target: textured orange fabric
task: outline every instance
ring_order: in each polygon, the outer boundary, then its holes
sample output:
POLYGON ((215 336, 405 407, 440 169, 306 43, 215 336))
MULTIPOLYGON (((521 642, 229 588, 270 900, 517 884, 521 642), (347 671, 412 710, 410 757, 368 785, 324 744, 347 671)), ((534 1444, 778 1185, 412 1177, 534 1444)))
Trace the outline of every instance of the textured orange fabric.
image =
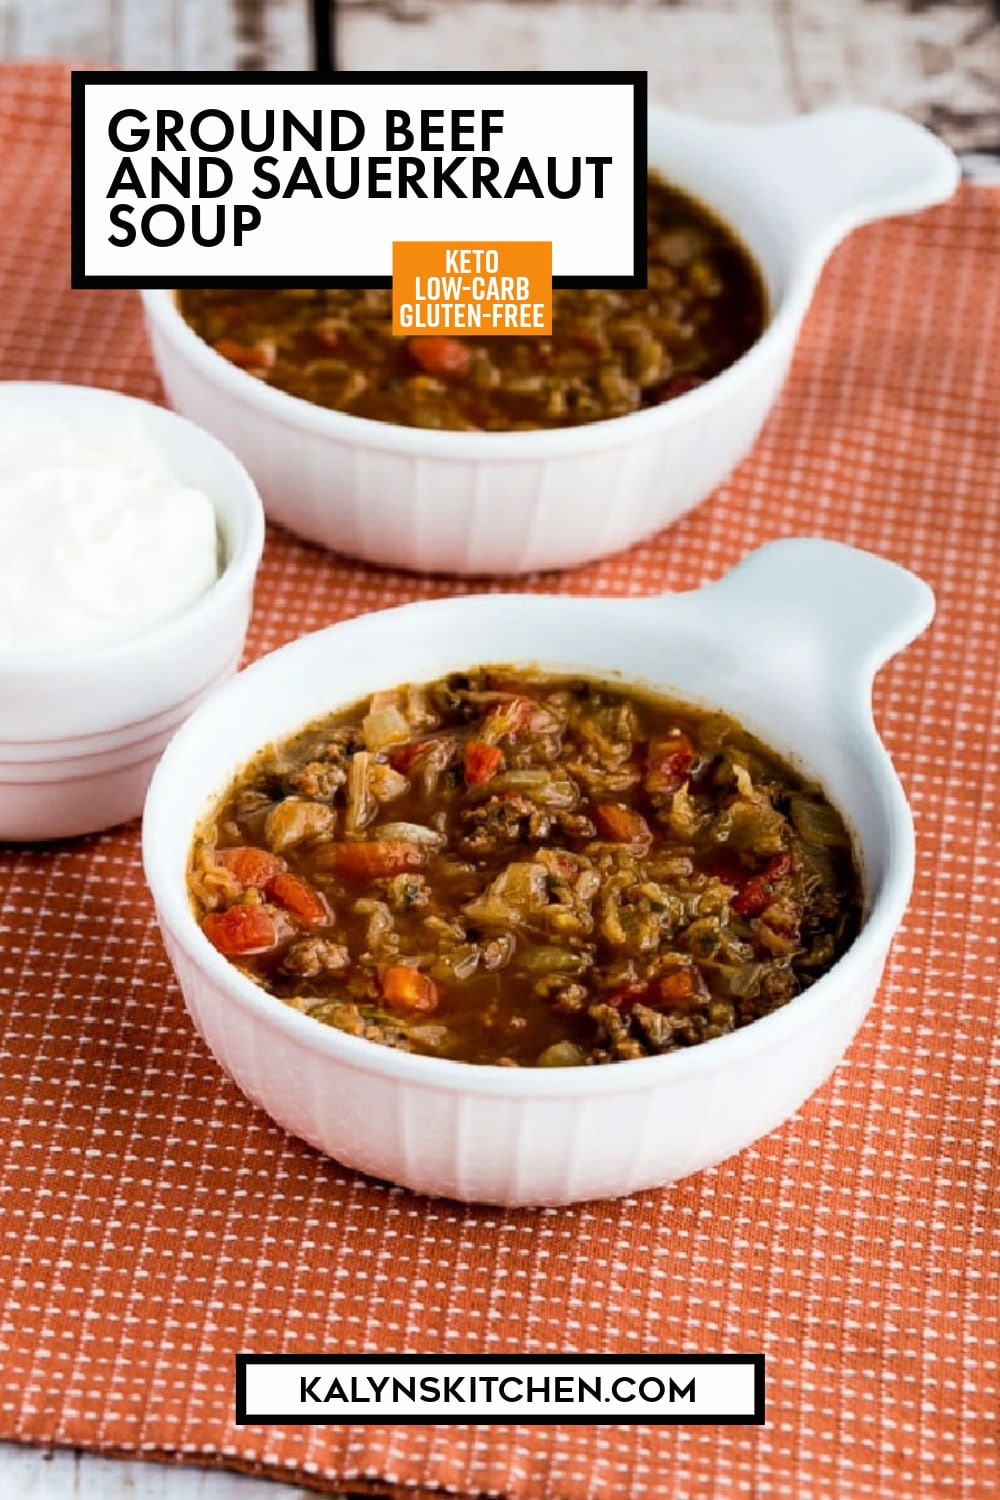
MULTIPOLYGON (((996 899, 1000 488, 1000 193, 966 189, 945 209, 861 231, 834 255, 820 286, 785 395, 752 456, 706 506, 648 545, 573 574, 530 579, 529 588, 637 594, 692 586, 718 575, 752 547, 779 535, 816 533, 874 549, 917 571, 936 588, 940 612, 931 632, 880 675, 876 716, 914 803, 920 851, 915 896, 872 1014, 837 1074, 785 1128, 726 1164, 672 1188, 609 1204, 538 1213, 466 1209, 361 1179, 282 1134, 222 1077, 192 1032, 161 948, 140 870, 137 826, 60 847, 0 850, 0 1436, 248 1468, 318 1486, 556 1500, 946 1500, 996 1497, 1000 1186, 996 1159, 998 906, 996 899), (764 1351, 769 1419, 763 1428, 235 1428, 232 1359, 235 1351, 764 1351)), ((149 397, 158 393, 134 293, 69 291, 67 70, 40 65, 0 72, 0 374, 102 384, 149 397)), ((270 537, 256 600, 250 655, 356 611, 454 591, 448 580, 405 577, 341 562, 275 531, 270 537)))

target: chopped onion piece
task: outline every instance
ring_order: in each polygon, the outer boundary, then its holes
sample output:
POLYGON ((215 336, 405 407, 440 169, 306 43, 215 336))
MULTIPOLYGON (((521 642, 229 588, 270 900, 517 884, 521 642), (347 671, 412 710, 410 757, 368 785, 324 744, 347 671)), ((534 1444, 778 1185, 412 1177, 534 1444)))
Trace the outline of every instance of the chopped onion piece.
POLYGON ((326 838, 332 835, 335 827, 336 815, 334 809, 325 803, 304 799, 291 797, 271 807, 264 825, 264 831, 268 846, 278 854, 310 838, 326 838))
POLYGON ((371 753, 359 751, 352 758, 348 774, 346 827, 348 833, 354 833, 366 827, 378 812, 379 804, 372 787, 371 770, 375 763, 371 753))
POLYGON ((579 789, 569 777, 554 775, 550 770, 541 769, 516 769, 504 772, 492 778, 487 787, 491 794, 509 791, 522 793, 543 806, 559 809, 572 808, 579 800, 579 789))
POLYGON ((411 727, 402 713, 395 704, 375 707, 373 703, 372 710, 362 719, 362 732, 367 750, 376 751, 388 745, 411 739, 412 733, 411 727))
POLYGON ((410 843, 432 849, 443 848, 447 841, 444 835, 426 826, 405 822, 390 822, 379 826, 377 831, 380 839, 410 843))
POLYGON ((563 973, 580 973, 590 965, 591 959, 585 954, 563 947, 551 945, 535 945, 526 949, 521 960, 522 967, 532 974, 563 973))

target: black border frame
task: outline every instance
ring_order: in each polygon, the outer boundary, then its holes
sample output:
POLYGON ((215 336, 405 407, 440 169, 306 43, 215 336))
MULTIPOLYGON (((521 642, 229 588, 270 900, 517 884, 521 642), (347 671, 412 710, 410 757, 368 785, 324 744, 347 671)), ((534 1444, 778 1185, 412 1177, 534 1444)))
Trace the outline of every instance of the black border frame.
POLYGON ((395 82, 443 84, 476 78, 484 83, 624 85, 632 87, 634 176, 633 275, 593 279, 586 276, 553 277, 553 288, 612 289, 641 289, 647 285, 648 88, 646 72, 632 70, 541 72, 467 70, 422 72, 339 72, 331 74, 304 71, 204 72, 182 73, 145 70, 103 71, 72 71, 71 76, 71 288, 76 289, 171 289, 176 287, 235 288, 247 287, 294 288, 305 284, 319 288, 391 288, 391 277, 210 277, 198 276, 163 278, 86 274, 83 236, 86 196, 86 155, 84 145, 85 95, 87 87, 121 83, 160 84, 173 81, 233 85, 244 83, 287 82, 334 87, 344 84, 383 85, 395 82))
POLYGON ((255 1354, 243 1352, 235 1354, 235 1422, 237 1426, 447 1426, 440 1415, 402 1418, 398 1415, 360 1415, 355 1411, 291 1417, 287 1414, 246 1414, 246 1373, 248 1365, 362 1366, 389 1362, 402 1366, 413 1364, 447 1367, 456 1363, 522 1369, 533 1364, 599 1364, 613 1366, 639 1363, 669 1365, 751 1365, 754 1370, 754 1413, 746 1416, 665 1416, 654 1421, 647 1412, 631 1417, 616 1407, 614 1422, 601 1423, 590 1416, 532 1417, 520 1411, 506 1414, 470 1412, 456 1409, 454 1424, 497 1426, 611 1426, 634 1425, 687 1426, 744 1426, 765 1424, 765 1357, 763 1353, 715 1354, 711 1353, 631 1355, 548 1354, 512 1355, 456 1354, 446 1355, 384 1354, 255 1354))

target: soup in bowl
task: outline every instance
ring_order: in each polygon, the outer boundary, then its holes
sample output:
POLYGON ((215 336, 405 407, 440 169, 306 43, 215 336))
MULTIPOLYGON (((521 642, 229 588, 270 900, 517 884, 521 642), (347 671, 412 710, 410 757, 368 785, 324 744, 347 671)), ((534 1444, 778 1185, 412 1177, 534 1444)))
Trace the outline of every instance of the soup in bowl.
MULTIPOLYGON (((174 291, 143 293, 154 356, 172 404, 208 427, 243 459, 259 486, 270 517, 310 541, 376 563, 421 571, 497 575, 573 566, 617 551, 658 531, 705 498, 749 451, 781 388, 820 270, 834 245, 861 222, 943 201, 955 188, 959 173, 953 153, 917 124, 887 111, 850 106, 767 125, 738 125, 694 119, 656 108, 649 111, 649 167, 671 188, 695 202, 750 255, 767 313, 742 349, 733 343, 727 365, 688 370, 683 353, 650 326, 632 330, 630 348, 620 321, 579 314, 574 325, 593 348, 571 351, 578 366, 548 380, 528 362, 513 377, 536 385, 516 398, 541 405, 524 430, 450 429, 441 408, 474 373, 487 387, 495 374, 489 358, 469 347, 395 347, 403 385, 425 376, 424 394, 411 409, 436 425, 405 425, 383 406, 375 414, 333 409, 270 383, 281 356, 275 339, 262 330, 258 341, 206 323, 203 338, 186 320, 174 291), (420 371, 420 360, 449 367, 420 371), (573 406, 585 420, 564 421, 573 406), (564 414, 545 417, 550 401, 564 414)), ((345 391, 363 374, 335 352, 343 332, 337 314, 328 330, 335 379, 345 391)), ((668 310, 666 324, 684 325, 683 309, 668 310)))
MULTIPOLYGON (((893 936, 904 915, 913 876, 913 826, 902 789, 872 725, 870 693, 876 667, 926 627, 934 605, 928 588, 892 563, 831 543, 801 539, 766 546, 713 586, 677 596, 626 600, 514 595, 467 596, 365 615, 280 648, 222 688, 180 729, 159 764, 145 807, 142 852, 161 930, 191 1017, 224 1071, 283 1127, 347 1165, 425 1193, 500 1204, 556 1204, 619 1195, 672 1181, 731 1155, 785 1121, 832 1072, 871 1005, 893 936), (589 982, 625 1026, 581 1039, 600 1050, 647 1039, 662 1022, 677 1042, 635 1055, 544 1059, 545 1048, 581 1038, 538 1034, 530 1056, 502 1050, 483 1060, 390 1045, 365 1033, 366 1021, 445 1023, 463 958, 497 981, 490 996, 502 1005, 512 964, 524 965, 530 985, 548 978, 571 1006, 589 982), (431 764, 362 748, 356 734, 404 734, 392 710, 409 719, 399 684, 436 684, 487 661, 511 663, 518 686, 460 688, 506 696, 474 707, 450 764, 465 849, 456 850, 464 932, 392 922, 396 951, 378 906, 419 919, 422 899, 437 900, 430 849, 445 832, 400 788, 401 827, 387 828, 394 772, 410 786, 431 764), (585 818, 589 825, 528 825, 538 806, 523 784, 489 810, 497 778, 545 768, 518 764, 518 737, 476 718, 480 708, 522 718, 526 673, 605 686, 598 736, 648 747, 616 769, 641 771, 643 787, 594 782, 581 802, 540 809, 585 818), (730 919, 720 941, 779 946, 793 934, 789 903, 800 902, 796 953, 814 952, 826 920, 841 951, 817 978, 800 972, 788 993, 758 985, 748 1012, 729 978, 725 1013, 702 996, 720 952, 709 909, 703 954, 656 910, 705 898, 730 919), (654 837, 702 753, 720 771, 718 737, 701 743, 698 729, 720 714, 743 734, 722 801, 754 849, 728 848, 713 869, 666 865, 668 839, 654 837), (813 857, 792 841, 797 822, 832 852, 838 888, 822 917, 792 872, 813 857), (303 759, 288 750, 331 712, 347 730, 347 761, 303 759), (301 995, 272 994, 266 957, 281 922, 281 961, 296 943, 301 995), (625 931, 624 959, 635 966, 613 993, 614 940, 592 952, 583 911, 625 931), (794 783, 749 811, 739 806, 773 783, 775 756, 794 783), (632 733, 615 703, 663 704, 667 699, 689 710, 647 708, 632 733), (356 776, 351 804, 336 774, 329 775, 327 828, 321 821, 323 768, 356 776), (347 1025, 307 1013, 322 1000, 356 1007, 347 1025), (497 970, 488 944, 532 932, 497 970), (504 825, 517 841, 530 838, 530 858, 505 858, 504 825), (306 859, 307 836, 329 871, 328 883, 306 859), (684 735, 690 742, 650 756, 648 746, 684 735), (792 801, 819 797, 819 822, 792 801), (331 948, 309 952, 314 935, 331 948)), ((576 756, 575 781, 614 768, 576 756)), ((769 960, 734 947, 736 968, 769 960)), ((586 735, 583 712, 562 748, 586 735)), ((535 712, 573 711, 558 698, 535 712)), ((694 789, 695 813, 711 799, 694 789)), ((755 989, 750 971, 735 986, 755 989)))

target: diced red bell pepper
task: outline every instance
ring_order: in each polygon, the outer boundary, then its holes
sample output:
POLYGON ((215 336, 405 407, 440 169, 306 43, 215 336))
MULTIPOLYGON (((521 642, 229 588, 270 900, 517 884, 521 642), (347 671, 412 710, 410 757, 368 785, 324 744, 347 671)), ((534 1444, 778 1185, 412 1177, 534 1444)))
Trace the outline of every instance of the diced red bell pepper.
POLYGON ((634 809, 622 805, 608 804, 599 804, 592 807, 591 814, 595 826, 600 834, 616 843, 627 844, 639 844, 651 842, 652 835, 648 824, 643 816, 634 809))
POLYGON ((439 735, 432 735, 390 747, 386 752, 389 762, 393 769, 405 775, 409 775, 415 772, 420 761, 431 752, 445 744, 448 737, 439 735))
POLYGON ((792 865, 791 854, 784 852, 773 857, 763 871, 750 878, 733 898, 730 904, 733 913, 743 918, 752 918, 760 915, 772 902, 779 882, 790 873, 792 865))
POLYGON ((439 996, 437 986, 429 976, 412 967, 398 965, 381 968, 378 972, 378 981, 381 994, 387 1005, 394 1009, 409 1012, 430 1012, 437 1007, 439 996))
POLYGON ((604 1002, 623 1014, 628 1014, 638 1003, 654 1010, 693 1010, 706 996, 704 981, 696 968, 684 966, 649 982, 632 981, 606 996, 604 1002))
POLYGON ((635 1004, 644 1002, 649 992, 649 985, 638 981, 632 981, 609 993, 604 999, 605 1003, 621 1013, 627 1014, 631 1011, 635 1004))
POLYGON ((320 894, 310 884, 282 870, 267 883, 266 894, 273 903, 284 910, 297 921, 310 926, 319 925, 329 920, 329 912, 320 894))
POLYGON ((387 753, 389 762, 393 769, 405 775, 409 774, 417 762, 428 749, 432 741, 426 740, 409 742, 389 749, 387 753))
POLYGON ((685 1010, 694 1009, 703 997, 703 987, 699 973, 693 968, 681 968, 660 977, 650 986, 651 994, 649 999, 646 1003, 655 1009, 671 1010, 676 1009, 685 1010))
POLYGON ((421 869, 426 863, 426 851, 414 844, 397 840, 351 843, 333 843, 317 853, 317 861, 330 870, 346 879, 362 881, 392 876, 421 869))
POLYGON ((471 740, 465 745, 463 763, 465 782, 470 786, 483 784, 492 779, 504 765, 504 755, 500 748, 480 740, 471 740))
POLYGON ((277 357, 276 345, 272 341, 262 340, 250 346, 229 338, 223 338, 216 341, 214 347, 217 352, 234 365, 251 373, 260 374, 267 373, 274 367, 277 357))
POLYGON ((461 340, 452 338, 431 336, 410 338, 407 342, 407 348, 410 355, 423 371, 436 377, 461 377, 468 371, 471 357, 468 346, 461 340))
POLYGON ((282 862, 270 852, 253 846, 237 846, 216 851, 215 861, 228 871, 244 890, 252 888, 263 890, 274 877, 284 869, 282 862))
POLYGON ((648 748, 647 767, 644 785, 648 796, 672 797, 687 780, 695 760, 694 748, 686 735, 678 732, 659 740, 651 741, 648 748))
POLYGON ((208 913, 201 922, 202 930, 210 942, 226 957, 248 956, 267 951, 275 945, 278 937, 277 926, 272 916, 261 906, 233 906, 225 911, 208 913))

